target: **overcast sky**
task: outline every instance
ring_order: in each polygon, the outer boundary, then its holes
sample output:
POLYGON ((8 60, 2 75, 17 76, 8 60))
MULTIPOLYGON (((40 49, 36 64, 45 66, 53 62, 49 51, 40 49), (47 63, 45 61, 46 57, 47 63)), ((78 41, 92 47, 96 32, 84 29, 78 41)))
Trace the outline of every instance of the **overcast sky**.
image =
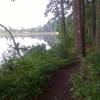
POLYGON ((44 17, 44 13, 48 0, 15 0, 15 2, 11 2, 11 0, 0 0, 0 24, 2 24, 6 26, 10 26, 14 28, 28 28, 35 27, 41 25, 42 25, 47 22, 47 18, 44 17))

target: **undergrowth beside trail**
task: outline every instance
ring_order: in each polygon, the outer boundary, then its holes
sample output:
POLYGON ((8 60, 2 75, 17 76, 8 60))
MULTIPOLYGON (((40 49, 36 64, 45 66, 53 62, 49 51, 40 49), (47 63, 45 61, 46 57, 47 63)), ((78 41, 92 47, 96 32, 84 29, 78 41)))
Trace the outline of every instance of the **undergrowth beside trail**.
POLYGON ((65 58, 67 59, 62 58, 55 53, 56 50, 51 49, 47 51, 43 49, 40 47, 41 48, 37 48, 30 50, 32 51, 25 54, 25 55, 19 58, 11 58, 7 60, 2 64, 2 68, 0 70, 0 100, 31 100, 32 97, 41 94, 42 90, 46 87, 48 78, 49 78, 48 71, 56 70, 57 69, 72 63, 72 59, 71 57, 65 58))
POLYGON ((92 53, 90 54, 89 54, 86 58, 82 60, 82 65, 80 69, 80 72, 77 72, 77 75, 76 73, 73 79, 73 89, 74 99, 77 100, 100 100, 100 55, 95 54, 97 53, 92 53))

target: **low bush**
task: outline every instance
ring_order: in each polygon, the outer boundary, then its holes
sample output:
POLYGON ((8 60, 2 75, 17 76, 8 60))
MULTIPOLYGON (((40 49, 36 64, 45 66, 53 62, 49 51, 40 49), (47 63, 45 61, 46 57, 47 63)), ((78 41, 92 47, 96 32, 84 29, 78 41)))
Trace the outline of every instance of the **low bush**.
POLYGON ((35 46, 35 50, 33 49, 29 52, 28 52, 23 56, 19 58, 15 57, 9 59, 5 61, 2 65, 2 67, 0 73, 0 100, 31 100, 31 97, 39 95, 46 86, 48 78, 48 71, 50 71, 54 70, 71 63, 71 60, 67 58, 68 59, 62 59, 58 56, 55 53, 53 49, 46 51, 39 49, 41 48, 36 48, 38 49, 37 51, 35 46))
POLYGON ((77 73, 73 79, 73 89, 74 99, 77 100, 100 100, 100 55, 94 54, 92 54, 88 56, 83 62, 83 68, 81 68, 80 72, 77 73))

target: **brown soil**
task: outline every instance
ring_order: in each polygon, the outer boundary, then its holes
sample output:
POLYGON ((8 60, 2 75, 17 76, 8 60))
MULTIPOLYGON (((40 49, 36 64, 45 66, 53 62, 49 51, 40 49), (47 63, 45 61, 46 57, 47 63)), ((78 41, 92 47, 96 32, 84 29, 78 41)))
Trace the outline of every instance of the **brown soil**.
POLYGON ((71 91, 70 90, 72 86, 71 79, 71 75, 76 72, 77 72, 78 68, 79 70, 79 65, 78 64, 74 64, 72 65, 65 67, 67 68, 62 69, 52 72, 50 80, 48 81, 48 85, 46 90, 36 99, 39 100, 73 100, 71 91))

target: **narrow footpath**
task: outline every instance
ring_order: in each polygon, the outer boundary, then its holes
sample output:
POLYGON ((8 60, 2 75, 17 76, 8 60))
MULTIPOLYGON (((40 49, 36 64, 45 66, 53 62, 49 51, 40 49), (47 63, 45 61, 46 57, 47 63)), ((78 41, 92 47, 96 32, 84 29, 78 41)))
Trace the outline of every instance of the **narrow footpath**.
POLYGON ((72 86, 71 79, 71 75, 75 73, 77 73, 77 72, 79 68, 79 64, 74 64, 72 65, 65 67, 67 68, 62 69, 52 72, 51 78, 48 82, 48 84, 47 89, 43 92, 44 93, 40 95, 37 99, 38 100, 73 100, 71 91, 70 90, 72 86))

